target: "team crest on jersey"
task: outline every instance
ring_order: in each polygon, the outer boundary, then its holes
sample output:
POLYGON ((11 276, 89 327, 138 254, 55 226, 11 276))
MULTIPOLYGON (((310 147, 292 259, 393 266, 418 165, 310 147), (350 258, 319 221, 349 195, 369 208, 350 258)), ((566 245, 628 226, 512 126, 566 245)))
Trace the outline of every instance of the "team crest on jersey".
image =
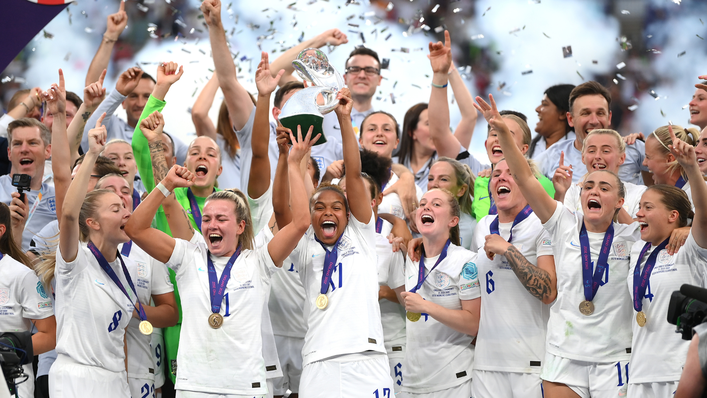
POLYGON ((146 264, 141 262, 137 262, 138 266, 138 277, 141 277, 145 278, 148 276, 147 273, 147 269, 146 264))
POLYGON ((49 207, 52 212, 56 212, 56 204, 55 199, 54 197, 50 197, 47 202, 49 207))
POLYGON ((616 257, 627 257, 628 255, 627 244, 624 242, 618 242, 613 244, 614 253, 616 257))
POLYGON ((443 289, 449 286, 451 282, 451 278, 447 275, 443 273, 439 272, 436 272, 434 278, 434 282, 436 287, 440 289, 443 289))
POLYGON ((3 305, 9 302, 10 292, 9 288, 0 288, 0 305, 3 305))
POLYGON ((479 278, 478 277, 478 272, 476 264, 472 262, 467 262, 464 266, 461 274, 463 279, 467 280, 471 280, 479 278))
POLYGON ((663 249, 659 254, 657 259, 657 263, 660 264, 666 264, 671 262, 672 256, 668 254, 668 250, 663 249))
POLYGON ((353 246, 350 238, 346 236, 342 236, 339 242, 338 248, 339 258, 343 258, 359 253, 353 246))
POLYGON ((236 268, 236 267, 232 268, 231 276, 234 280, 240 284, 246 282, 249 278, 248 271, 245 266, 241 266, 236 268))
POLYGON ((47 293, 46 293, 44 288, 41 282, 37 282, 37 284, 36 288, 37 292, 42 298, 47 299, 48 297, 47 293))

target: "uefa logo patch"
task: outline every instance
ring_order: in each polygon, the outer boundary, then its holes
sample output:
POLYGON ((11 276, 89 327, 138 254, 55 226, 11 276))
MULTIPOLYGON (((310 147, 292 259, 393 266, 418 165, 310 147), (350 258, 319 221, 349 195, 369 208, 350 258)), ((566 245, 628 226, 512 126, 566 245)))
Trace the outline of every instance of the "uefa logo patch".
POLYGON ((38 294, 44 299, 48 299, 48 296, 41 282, 37 282, 37 284, 36 289, 38 294))
POLYGON ((478 272, 476 264, 472 262, 467 262, 464 266, 461 274, 463 279, 470 280, 477 279, 478 277, 478 272))

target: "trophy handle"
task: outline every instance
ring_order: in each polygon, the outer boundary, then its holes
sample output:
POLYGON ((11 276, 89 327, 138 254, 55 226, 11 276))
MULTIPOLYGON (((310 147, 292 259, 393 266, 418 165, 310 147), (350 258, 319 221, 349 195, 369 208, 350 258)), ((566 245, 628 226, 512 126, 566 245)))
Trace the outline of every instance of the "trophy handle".
POLYGON ((337 107, 339 103, 337 99, 338 90, 328 87, 321 87, 320 93, 324 100, 324 104, 321 105, 317 104, 318 109, 322 115, 326 114, 332 111, 337 107))

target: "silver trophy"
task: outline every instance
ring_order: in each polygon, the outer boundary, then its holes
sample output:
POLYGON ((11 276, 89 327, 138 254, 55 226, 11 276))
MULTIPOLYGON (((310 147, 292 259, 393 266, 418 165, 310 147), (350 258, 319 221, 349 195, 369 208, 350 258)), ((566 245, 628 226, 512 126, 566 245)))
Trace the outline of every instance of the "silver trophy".
POLYGON ((302 51, 292 63, 301 78, 312 85, 295 93, 283 106, 279 118, 281 124, 296 133, 298 124, 300 127, 304 136, 311 125, 313 127, 312 138, 321 133, 321 136, 315 145, 320 145, 327 141, 322 128, 324 115, 335 109, 338 104, 336 97, 338 92, 345 84, 343 78, 330 63, 326 55, 317 48, 309 48, 302 51))

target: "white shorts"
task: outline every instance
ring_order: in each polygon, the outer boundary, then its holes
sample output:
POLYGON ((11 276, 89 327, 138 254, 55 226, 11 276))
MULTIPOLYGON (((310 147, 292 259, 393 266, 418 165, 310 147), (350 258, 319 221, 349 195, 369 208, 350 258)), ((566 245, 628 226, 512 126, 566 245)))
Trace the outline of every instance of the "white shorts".
POLYGON ((674 395, 678 387, 678 381, 671 382, 651 383, 643 383, 629 384, 627 398, 672 398, 674 395))
POLYGON ((629 360, 616 362, 600 363, 578 361, 560 357, 546 353, 540 376, 543 380, 567 385, 570 389, 583 398, 596 397, 626 397, 628 386, 629 360))
POLYGON ((395 392, 397 393, 401 391, 403 380, 403 365, 405 357, 405 345, 404 344, 400 345, 396 345, 395 348, 401 351, 388 351, 388 357, 391 377, 393 378, 395 392))
POLYGON ((226 394, 212 393, 198 392, 182 390, 176 390, 176 398, 265 398, 265 395, 236 395, 226 394))
MULTIPOLYGON (((35 383, 34 382, 35 378, 32 364, 31 363, 23 365, 23 372, 28 376, 27 381, 17 385, 17 391, 19 398, 34 398, 35 383)), ((0 392, 5 386, 4 379, 0 379, 0 383, 2 383, 2 386, 0 386, 0 392)))
POLYGON ((542 381, 538 373, 527 373, 505 372, 474 370, 472 374, 473 383, 472 388, 473 398, 485 398, 498 397, 519 398, 523 397, 534 398, 543 398, 542 381))
POLYGON ((154 375, 154 382, 155 390, 163 386, 165 382, 165 376, 164 363, 166 358, 165 353, 162 329, 155 329, 151 336, 151 346, 155 372, 154 375))
POLYGON ((128 377, 128 382, 131 395, 132 398, 155 398, 155 393, 154 395, 155 388, 153 380, 149 379, 144 379, 138 378, 128 377))
POLYGON ((299 396, 309 398, 393 398, 395 394, 389 368, 387 355, 376 353, 375 355, 353 354, 311 363, 305 366, 302 373, 299 396))
POLYGON ((127 381, 127 375, 126 371, 118 372, 113 372, 102 368, 80 364, 67 356, 59 354, 49 373, 49 394, 53 398, 97 397, 106 398, 127 398, 131 397, 127 381))
POLYGON ((451 388, 450 388, 434 392, 426 393, 421 393, 401 392, 395 396, 398 398, 467 398, 472 397, 472 378, 459 385, 451 388))
POLYGON ((300 386, 300 380, 302 373, 302 350, 304 343, 304 339, 286 336, 274 335, 277 351, 283 374, 284 377, 273 379, 274 385, 274 395, 281 396, 285 394, 288 389, 293 393, 298 393, 300 386))

